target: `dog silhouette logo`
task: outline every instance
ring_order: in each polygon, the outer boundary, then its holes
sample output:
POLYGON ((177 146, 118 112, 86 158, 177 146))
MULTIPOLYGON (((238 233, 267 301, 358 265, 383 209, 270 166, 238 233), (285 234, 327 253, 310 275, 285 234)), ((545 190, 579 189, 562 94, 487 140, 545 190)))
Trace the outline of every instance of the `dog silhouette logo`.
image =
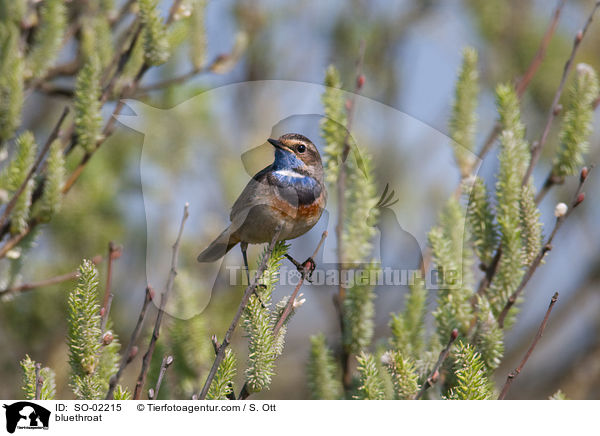
POLYGON ((48 429, 50 416, 51 412, 45 408, 35 403, 25 401, 21 401, 8 405, 4 405, 6 417, 6 428, 9 433, 14 433, 16 429, 48 429))

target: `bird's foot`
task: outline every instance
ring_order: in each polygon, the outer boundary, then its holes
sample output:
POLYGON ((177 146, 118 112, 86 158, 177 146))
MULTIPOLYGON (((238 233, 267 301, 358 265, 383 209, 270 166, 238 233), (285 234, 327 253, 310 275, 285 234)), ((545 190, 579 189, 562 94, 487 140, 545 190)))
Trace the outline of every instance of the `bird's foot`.
POLYGON ((284 256, 293 263, 300 274, 305 279, 310 283, 312 283, 311 276, 312 278, 312 274, 316 267, 316 263, 312 257, 310 257, 302 263, 300 263, 291 256, 287 254, 284 256))
POLYGON ((312 257, 310 257, 301 264, 302 269, 301 273, 304 277, 309 283, 312 283, 312 275, 316 267, 316 263, 312 257))
POLYGON ((266 289, 266 285, 260 283, 256 285, 253 290, 253 293, 257 299, 260 303, 263 309, 265 309, 267 308, 263 301, 262 300, 258 292, 257 291, 258 288, 265 289, 266 289))

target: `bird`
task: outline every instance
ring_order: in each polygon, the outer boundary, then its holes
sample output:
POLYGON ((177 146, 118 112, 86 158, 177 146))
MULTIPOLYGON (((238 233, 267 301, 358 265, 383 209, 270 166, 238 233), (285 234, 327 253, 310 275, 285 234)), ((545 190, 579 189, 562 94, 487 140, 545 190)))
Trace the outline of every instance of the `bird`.
MULTIPOLYGON (((247 253, 247 245, 271 242, 279 230, 278 241, 294 239, 306 233, 318 222, 327 203, 327 192, 324 180, 324 171, 321 157, 317 148, 306 136, 296 133, 287 133, 276 139, 271 138, 267 140, 274 148, 274 162, 254 175, 232 206, 230 217, 231 223, 209 246, 198 255, 198 262, 213 262, 221 258, 237 244, 240 244, 247 276, 249 284, 247 253)), ((295 263, 298 268, 298 263, 287 257, 295 263)))

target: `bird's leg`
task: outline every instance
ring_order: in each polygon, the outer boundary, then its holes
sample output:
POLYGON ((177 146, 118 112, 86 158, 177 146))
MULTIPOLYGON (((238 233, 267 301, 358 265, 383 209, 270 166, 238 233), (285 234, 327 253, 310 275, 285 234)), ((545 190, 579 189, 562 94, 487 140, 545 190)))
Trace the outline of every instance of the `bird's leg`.
POLYGON ((312 274, 316 267, 315 261, 310 257, 302 263, 300 263, 287 253, 286 252, 285 257, 292 262, 297 269, 300 273, 308 282, 312 282, 311 280, 312 274))
MULTIPOLYGON (((240 246, 242 252, 244 263, 244 267, 245 269, 248 282, 248 285, 250 285, 250 279, 248 262, 247 257, 247 251, 248 243, 246 242, 242 242, 241 241, 240 246)), ((266 308, 265 304, 262 301, 260 297, 256 291, 256 286, 253 290, 254 295, 255 295, 263 308, 266 308)), ((263 286, 265 285, 257 284, 257 286, 263 286)))
POLYGON ((246 242, 242 242, 241 241, 240 246, 242 253, 244 263, 244 267, 246 272, 248 286, 249 284, 250 286, 249 266, 248 268, 247 251, 248 243, 246 242))

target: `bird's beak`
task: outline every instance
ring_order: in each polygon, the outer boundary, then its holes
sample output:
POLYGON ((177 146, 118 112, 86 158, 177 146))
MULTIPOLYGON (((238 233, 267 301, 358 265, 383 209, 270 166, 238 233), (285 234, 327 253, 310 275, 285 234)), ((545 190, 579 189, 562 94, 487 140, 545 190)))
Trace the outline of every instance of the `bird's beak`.
POLYGON ((284 144, 280 141, 276 139, 269 138, 268 141, 270 143, 275 147, 282 150, 285 150, 285 148, 284 144))

